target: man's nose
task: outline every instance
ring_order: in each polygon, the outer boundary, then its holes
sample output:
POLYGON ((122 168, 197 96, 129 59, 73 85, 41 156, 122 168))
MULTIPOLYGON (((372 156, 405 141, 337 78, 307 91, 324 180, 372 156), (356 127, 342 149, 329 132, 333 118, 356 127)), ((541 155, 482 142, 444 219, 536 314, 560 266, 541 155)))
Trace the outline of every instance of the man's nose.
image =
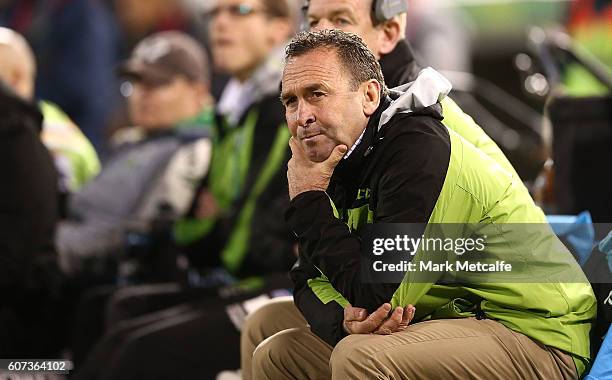
POLYGON ((335 27, 328 19, 324 18, 325 19, 320 19, 317 23, 315 27, 312 28, 312 31, 317 31, 324 30, 335 29, 335 27))
POLYGON ((225 28, 232 23, 231 17, 228 12, 224 11, 219 11, 219 13, 214 16, 210 21, 209 25, 209 29, 219 31, 217 30, 225 28))
POLYGON ((306 127, 315 122, 316 119, 312 111, 312 107, 309 106, 306 102, 300 101, 298 105, 297 116, 297 121, 299 126, 306 127))

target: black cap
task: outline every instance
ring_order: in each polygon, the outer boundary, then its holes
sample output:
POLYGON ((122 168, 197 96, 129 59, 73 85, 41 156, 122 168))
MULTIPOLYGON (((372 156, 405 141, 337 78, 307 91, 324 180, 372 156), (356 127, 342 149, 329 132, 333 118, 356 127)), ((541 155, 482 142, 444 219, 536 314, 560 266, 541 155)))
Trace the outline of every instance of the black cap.
POLYGON ((167 83, 175 77, 181 75, 192 81, 208 83, 209 79, 207 56, 201 45, 193 38, 181 32, 169 31, 154 34, 142 40, 134 49, 130 58, 119 66, 118 72, 120 76, 137 79, 153 85, 159 85, 167 83))

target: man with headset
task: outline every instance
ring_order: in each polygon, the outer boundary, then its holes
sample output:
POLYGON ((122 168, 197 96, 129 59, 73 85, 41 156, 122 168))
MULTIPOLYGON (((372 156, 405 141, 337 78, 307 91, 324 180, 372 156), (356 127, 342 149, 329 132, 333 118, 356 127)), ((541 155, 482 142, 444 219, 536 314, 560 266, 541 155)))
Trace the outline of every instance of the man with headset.
MULTIPOLYGON (((388 88, 401 86, 415 80, 421 68, 415 57, 409 44, 405 39, 407 1, 387 0, 307 0, 303 6, 305 27, 312 30, 337 29, 356 34, 361 38, 379 61, 388 88)), ((305 319, 294 305, 292 297, 283 300, 274 300, 250 315, 243 330, 241 342, 241 362, 243 379, 251 379, 251 362, 254 350, 263 340, 282 330, 306 324, 305 319)), ((518 175, 499 147, 495 143, 448 95, 441 102, 444 119, 442 123, 459 134, 516 177, 517 186, 523 186, 518 175)), ((350 306, 345 309, 345 323, 354 326, 356 331, 367 333, 382 329, 394 332, 409 316, 409 311, 392 314, 389 318, 382 304, 380 309, 368 315, 365 309, 350 306)))
MULTIPOLYGON (((361 37, 364 42, 379 61, 387 86, 392 88, 404 85, 415 80, 422 68, 415 58, 409 43, 405 40, 406 30, 406 13, 408 9, 407 0, 306 0, 304 8, 304 17, 306 25, 310 30, 337 29, 356 34, 361 37)), ((501 150, 495 143, 449 96, 441 101, 444 117, 443 124, 458 133, 506 169, 518 177, 516 172, 501 150)))

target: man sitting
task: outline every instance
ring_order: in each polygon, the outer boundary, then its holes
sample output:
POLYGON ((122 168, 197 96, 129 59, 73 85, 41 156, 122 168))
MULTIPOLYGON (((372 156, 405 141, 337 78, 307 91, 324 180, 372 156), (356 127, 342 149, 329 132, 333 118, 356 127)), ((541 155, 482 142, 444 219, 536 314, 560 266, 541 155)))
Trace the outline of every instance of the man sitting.
POLYGON ((130 81, 123 85, 128 99, 128 110, 135 127, 126 130, 114 139, 119 142, 98 176, 73 196, 70 203, 69 220, 59 226, 57 244, 62 260, 63 268, 68 271, 75 271, 84 257, 118 255, 125 246, 126 232, 131 229, 146 230, 162 209, 173 216, 183 216, 193 200, 197 184, 207 174, 212 148, 210 138, 213 126, 212 103, 208 88, 208 67, 204 51, 194 39, 178 32, 162 32, 146 38, 137 45, 131 57, 121 68, 121 74, 130 81))
POLYGON ((595 313, 595 300, 589 284, 576 263, 548 228, 534 227, 529 236, 517 236, 512 226, 518 223, 546 224, 546 218, 514 175, 441 123, 440 102, 451 88, 448 82, 433 70, 423 70, 414 83, 402 91, 388 91, 374 56, 359 38, 336 30, 301 34, 288 47, 281 94, 292 139, 290 143, 293 155, 288 170, 290 205, 285 218, 299 239, 300 257, 291 274, 295 284, 294 301, 311 327, 301 326, 278 333, 258 346, 253 359, 254 378, 494 378, 579 378, 589 361, 588 333, 595 313), (526 282, 462 282, 412 281, 409 272, 400 285, 364 283, 361 252, 366 237, 361 234, 366 223, 476 223, 510 231, 497 237, 502 243, 487 246, 487 254, 510 260, 519 253, 532 273, 552 273, 576 280, 569 283, 543 279, 526 282), (362 308, 358 316, 346 315, 344 309, 351 305, 362 308), (533 249, 544 245, 555 250, 533 249))

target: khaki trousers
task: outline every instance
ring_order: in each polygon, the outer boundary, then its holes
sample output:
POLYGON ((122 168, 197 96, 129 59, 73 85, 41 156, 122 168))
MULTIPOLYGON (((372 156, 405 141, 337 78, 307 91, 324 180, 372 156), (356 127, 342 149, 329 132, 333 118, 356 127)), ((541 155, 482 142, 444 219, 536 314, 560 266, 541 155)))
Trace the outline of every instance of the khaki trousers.
POLYGON ((295 327, 307 327, 307 323, 301 313, 293 303, 293 296, 275 298, 269 301, 265 305, 248 315, 241 331, 241 362, 242 376, 243 380, 252 380, 252 358, 255 350, 261 342, 281 331, 295 327))
POLYGON ((369 334, 351 335, 343 339, 333 348, 321 340, 311 332, 302 316, 290 300, 259 309, 249 320, 243 334, 243 371, 246 379, 428 379, 578 379, 575 366, 570 356, 558 350, 542 345, 519 333, 513 331, 493 320, 478 320, 474 318, 433 320, 410 325, 406 331, 386 336, 369 334), (252 357, 251 371, 248 370, 249 347, 257 347, 252 357))

